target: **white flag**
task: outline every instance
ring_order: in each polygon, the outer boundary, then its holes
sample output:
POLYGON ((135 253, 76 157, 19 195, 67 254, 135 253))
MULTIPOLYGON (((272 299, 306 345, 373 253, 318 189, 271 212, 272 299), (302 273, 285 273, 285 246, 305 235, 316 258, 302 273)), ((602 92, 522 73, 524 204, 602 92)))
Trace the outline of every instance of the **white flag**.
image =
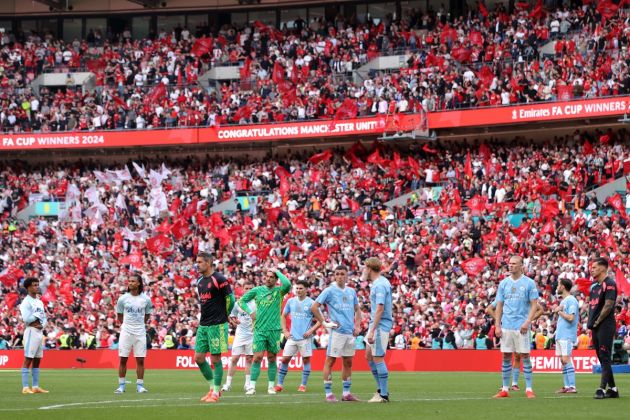
POLYGON ((135 162, 132 162, 133 167, 141 178, 145 178, 146 174, 146 169, 145 171, 144 165, 140 166, 135 162))
POLYGON ((76 202, 80 199, 80 191, 76 185, 76 184, 73 183, 68 186, 66 193, 65 201, 68 206, 76 202))
POLYGON ((149 175, 149 183, 152 188, 159 188, 164 178, 160 172, 155 171, 151 168, 149 175))
POLYGON ((94 186, 92 186, 87 190, 85 192, 85 196, 91 204, 94 204, 100 201, 98 189, 94 186))
POLYGON ((173 173, 166 167, 164 163, 162 163, 160 173, 163 179, 165 179, 173 173))
POLYGON ((117 196, 115 204, 115 207, 121 210, 125 210, 127 209, 126 202, 124 197, 120 192, 117 196))

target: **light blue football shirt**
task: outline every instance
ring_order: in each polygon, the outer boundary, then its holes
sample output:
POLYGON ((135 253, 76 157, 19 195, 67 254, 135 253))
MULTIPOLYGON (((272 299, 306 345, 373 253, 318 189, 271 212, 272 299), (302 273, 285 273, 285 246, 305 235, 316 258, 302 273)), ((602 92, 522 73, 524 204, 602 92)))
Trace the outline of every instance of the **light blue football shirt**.
POLYGON ((577 343, 577 328, 579 321, 579 306, 578 302, 574 296, 569 295, 560 303, 563 308, 562 312, 575 315, 573 322, 569 322, 559 315, 556 331, 556 340, 569 340, 573 343, 577 343))
POLYGON ((28 294, 23 300, 19 307, 22 318, 24 322, 27 326, 33 322, 38 319, 43 327, 45 327, 47 323, 47 319, 45 311, 43 302, 37 298, 33 298, 28 294))
POLYGON ((290 315, 291 319, 291 327, 290 331, 291 337, 295 340, 300 340, 304 339, 304 335, 308 329, 310 329, 312 325, 313 315, 311 311, 311 307, 314 302, 310 297, 306 297, 301 302, 297 296, 296 296, 289 299, 286 304, 283 311, 284 315, 290 315))
POLYGON ((519 330, 522 325, 527 319, 531 306, 531 300, 536 300, 539 296, 535 283, 532 279, 522 274, 518 280, 513 280, 510 275, 499 283, 496 302, 503 302, 503 309, 501 321, 501 328, 508 330, 519 330))
POLYGON ((393 326, 392 309, 392 295, 390 282, 385 277, 381 276, 372 284, 370 293, 371 313, 370 327, 373 323, 378 305, 382 304, 384 307, 384 311, 381 317, 378 327, 380 331, 387 331, 391 330, 393 326))
POLYGON ((338 328, 334 331, 343 334, 353 335, 354 330, 354 321, 355 305, 358 305, 358 299, 355 290, 347 286, 342 289, 334 282, 329 286, 320 294, 316 300, 320 305, 326 305, 331 321, 337 324, 338 328))

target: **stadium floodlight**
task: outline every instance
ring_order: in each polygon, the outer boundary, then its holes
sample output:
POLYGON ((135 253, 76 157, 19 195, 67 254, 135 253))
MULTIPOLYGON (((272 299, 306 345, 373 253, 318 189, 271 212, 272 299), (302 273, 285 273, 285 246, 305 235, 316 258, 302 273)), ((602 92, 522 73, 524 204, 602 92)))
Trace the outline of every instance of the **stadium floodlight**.
POLYGON ((629 118, 627 112, 623 117, 617 121, 625 124, 630 124, 630 116, 629 118))

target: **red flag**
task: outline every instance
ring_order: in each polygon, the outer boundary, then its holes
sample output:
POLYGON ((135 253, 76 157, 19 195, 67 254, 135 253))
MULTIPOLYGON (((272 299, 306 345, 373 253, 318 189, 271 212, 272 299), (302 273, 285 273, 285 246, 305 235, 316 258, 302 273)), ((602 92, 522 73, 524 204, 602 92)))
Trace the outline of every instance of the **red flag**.
POLYGON ((279 61, 275 61, 272 73, 272 79, 274 83, 278 84, 282 82, 284 80, 285 76, 285 72, 284 68, 280 63, 279 61))
POLYGON ((453 59, 459 62, 465 62, 469 60, 472 52, 471 50, 460 46, 452 49, 450 54, 453 59))
POLYGON ((477 76, 481 81, 486 88, 487 88, 491 85, 493 80, 495 76, 491 69, 487 66, 483 66, 477 74, 477 76))
POLYGON ((331 227, 338 226, 342 226, 345 230, 349 231, 354 227, 355 223, 354 219, 346 217, 336 216, 332 215, 334 216, 330 216, 329 221, 331 227))
POLYGON ((224 225, 224 223, 220 212, 215 212, 217 213, 213 213, 210 218, 212 225, 218 227, 223 227, 224 225))
POLYGON ((220 240, 220 247, 224 247, 231 242, 232 238, 229 232, 226 228, 221 228, 213 231, 212 233, 214 237, 220 240))
POLYGON ((100 302, 102 298, 102 291, 99 287, 93 295, 91 299, 92 303, 96 304, 100 303, 100 302))
POLYGON ((375 228, 371 225, 367 223, 364 223, 362 219, 358 217, 357 222, 357 226, 360 233, 362 237, 373 238, 376 234, 377 233, 376 228, 375 228))
POLYGON ((175 238, 178 241, 192 234, 192 231, 190 230, 188 220, 181 218, 174 223, 171 228, 171 232, 175 238))
POLYGON ((471 210, 472 214, 478 214, 482 212, 486 209, 487 198, 483 196, 479 195, 474 195, 471 199, 467 201, 466 206, 471 210))
POLYGON ((253 111, 252 107, 248 105, 244 105, 238 109, 234 113, 232 117, 232 118, 234 122, 238 122, 242 119, 246 119, 250 118, 253 112, 253 111))
POLYGON ((620 7, 609 0, 603 0, 599 1, 596 9, 600 14, 603 18, 608 19, 612 18, 617 12, 620 7))
POLYGON ((295 229, 306 230, 308 229, 305 216, 302 214, 291 219, 292 222, 295 229))
POLYGON ((146 240, 146 245, 148 250, 155 255, 163 253, 171 249, 172 242, 170 238, 163 234, 160 234, 146 240))
POLYGON ((623 204, 622 199, 619 193, 615 194, 615 195, 608 197, 607 202, 612 207, 619 212, 621 217, 625 219, 629 218, 628 217, 627 212, 623 204))
POLYGON ((615 271, 615 279, 618 289, 621 293, 627 297, 630 297, 630 278, 627 278, 622 271, 618 268, 616 268, 615 271))
POLYGON ((173 279, 175 284, 177 288, 184 289, 190 287, 191 281, 189 278, 178 275, 174 275, 173 279))
POLYGON ((611 140, 610 135, 606 134, 600 136, 599 141, 603 144, 608 144, 610 141, 611 140))
POLYGON ((287 178, 291 177, 291 173, 287 171, 284 167, 280 166, 277 166, 274 171, 274 173, 281 179, 283 178, 287 178))
POLYGON ((555 233, 555 226, 553 222, 553 221, 550 220, 543 226, 540 232, 540 235, 547 234, 551 235, 555 233))
POLYGON ((321 247, 311 252, 307 259, 308 262, 311 263, 316 260, 318 260, 323 263, 325 264, 327 262, 329 255, 329 250, 326 249, 322 247, 321 247))
POLYGON ((341 106, 336 110, 334 119, 344 119, 355 118, 358 113, 358 107, 355 101, 347 97, 343 102, 341 106))
POLYGON ((464 272, 473 277, 475 277, 480 274, 487 265, 485 260, 481 258, 471 258, 461 262, 461 266, 464 272))
POLYGON ((122 107, 126 110, 128 109, 127 103, 119 97, 117 96, 113 96, 113 101, 118 105, 122 107))
POLYGON ((373 153, 368 156, 367 161, 369 163, 370 163, 378 165, 383 163, 383 159, 380 155, 379 149, 377 148, 373 153))
POLYGON ((16 286, 18 281, 22 278, 25 277, 25 273, 20 269, 12 266, 0 273, 0 283, 1 283, 8 287, 16 286))
POLYGON ((19 297, 18 293, 12 292, 11 293, 7 293, 4 298, 4 301, 8 308, 11 309, 14 307, 19 297))
POLYGON ((438 150, 434 149, 433 149, 426 143, 425 143, 422 148, 423 151, 429 154, 438 154, 438 150))
POLYGON ((345 155, 350 161, 353 168, 365 168, 366 164, 353 153, 351 152, 345 155))
POLYGON ((197 213, 198 201, 199 200, 195 197, 186 207, 183 212, 182 211, 181 217, 187 219, 191 218, 193 215, 197 213))
POLYGON ((269 208, 267 209, 266 209, 268 220, 269 222, 273 223, 277 222, 278 219, 280 214, 280 208, 269 208))
POLYGON ((348 200, 349 206, 349 207, 352 213, 356 213, 360 208, 360 204, 357 201, 350 199, 348 200))
POLYGON ((487 145, 486 143, 481 143, 481 144, 479 147, 479 152, 482 157, 484 160, 488 160, 490 159, 492 154, 490 149, 487 145))
POLYGON ((543 7, 542 0, 538 0, 537 4, 536 5, 532 11, 530 12, 529 17, 532 19, 536 19, 542 17, 545 13, 543 9, 543 7))
POLYGON ((559 101, 567 101, 572 99, 573 97, 573 86, 569 85, 559 85, 557 88, 557 96, 559 101))
POLYGON ((583 154, 588 155, 590 155, 594 153, 594 149, 591 143, 586 139, 585 140, 583 146, 583 154))
POLYGON ((205 38, 200 38, 195 41, 191 49, 191 53, 198 57, 202 56, 211 52, 213 47, 213 42, 212 38, 207 38, 203 37, 205 38))
POLYGON ((556 217, 559 213, 559 206, 557 201, 552 199, 553 200, 543 201, 541 203, 541 209, 540 214, 541 218, 545 220, 548 219, 552 219, 556 217))
POLYGON ((599 241, 599 244, 604 247, 609 249, 616 250, 618 249, 618 247, 615 240, 613 239, 612 235, 608 234, 601 237, 599 241))
POLYGON ((473 175, 472 163, 471 158, 470 151, 468 151, 466 157, 464 168, 464 172, 466 176, 470 179, 472 179, 473 175))
POLYGON ((417 175, 421 174, 420 173, 420 166, 418 162, 413 158, 410 155, 408 158, 408 164, 412 171, 417 175))
POLYGON ((171 224, 169 223, 168 219, 164 219, 162 223, 156 228, 156 231, 160 233, 167 233, 169 232, 171 228, 171 224))
POLYGON ((482 15, 482 16, 487 18, 489 13, 483 1, 479 1, 479 11, 482 15))
POLYGON ((317 164, 321 162, 329 161, 332 158, 333 154, 331 149, 328 149, 323 152, 314 155, 309 158, 309 162, 313 164, 317 164))
POLYGON ((136 252, 122 258, 120 261, 120 263, 129 265, 138 268, 136 269, 141 269, 143 264, 143 257, 141 253, 137 252, 136 252))
POLYGON ((588 297, 590 293, 590 289, 592 284, 591 280, 590 280, 586 278, 578 278, 575 280, 575 284, 577 288, 583 295, 588 297))

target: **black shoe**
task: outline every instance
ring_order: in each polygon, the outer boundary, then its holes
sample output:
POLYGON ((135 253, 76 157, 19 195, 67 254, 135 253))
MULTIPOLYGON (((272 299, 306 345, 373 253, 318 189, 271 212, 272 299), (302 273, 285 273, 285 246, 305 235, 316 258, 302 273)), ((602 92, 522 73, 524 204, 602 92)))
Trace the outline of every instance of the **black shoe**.
POLYGON ((606 390, 605 395, 606 398, 619 398, 619 392, 614 390, 610 388, 606 390))
POLYGON ((600 388, 599 390, 598 388, 594 396, 594 399, 602 399, 606 398, 606 396, 604 390, 600 388))
POLYGON ((390 402, 389 395, 389 394, 387 395, 380 395, 383 400, 384 403, 388 403, 390 402))

